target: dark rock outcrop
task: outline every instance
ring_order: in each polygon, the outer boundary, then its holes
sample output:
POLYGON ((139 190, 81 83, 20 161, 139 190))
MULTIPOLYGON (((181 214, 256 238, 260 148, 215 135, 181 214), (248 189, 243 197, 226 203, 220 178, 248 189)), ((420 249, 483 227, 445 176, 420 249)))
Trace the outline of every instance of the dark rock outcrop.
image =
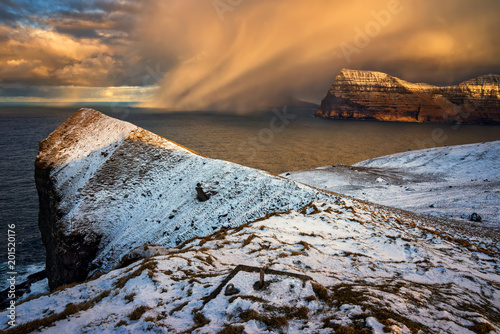
POLYGON ((411 83, 381 72, 342 69, 339 73, 315 115, 319 117, 339 119, 367 119, 388 121, 458 123, 481 124, 500 124, 500 75, 490 74, 466 81, 454 86, 439 87, 421 83, 411 83))
POLYGON ((482 220, 482 217, 478 214, 475 212, 471 214, 469 218, 470 221, 479 222, 483 221, 482 220))
POLYGON ((47 276, 45 270, 37 272, 28 276, 24 282, 15 285, 15 290, 11 290, 11 287, 9 287, 0 292, 0 310, 7 308, 10 304, 11 300, 16 300, 20 298, 25 294, 31 292, 31 285, 37 282, 46 278, 47 276), (9 295, 11 295, 14 294, 14 298, 9 298, 9 295), (15 291, 15 293, 12 292, 15 291))
POLYGON ((201 183, 198 183, 195 189, 196 189, 197 193, 197 199, 201 202, 207 201, 210 197, 210 195, 206 193, 205 192, 201 186, 201 183))
POLYGON ((121 259, 132 250, 145 244, 171 247, 196 236, 208 236, 222 227, 234 227, 267 215, 272 212, 298 208, 323 195, 312 189, 264 172, 220 160, 209 159, 166 139, 126 122, 117 120, 91 109, 81 109, 40 143, 35 165, 35 176, 40 205, 39 226, 47 253, 46 268, 50 288, 54 289, 61 285, 84 280, 97 273, 106 272, 119 264, 121 259), (204 195, 205 202, 199 200, 201 189, 204 195), (200 191, 195 188, 200 184, 200 191))

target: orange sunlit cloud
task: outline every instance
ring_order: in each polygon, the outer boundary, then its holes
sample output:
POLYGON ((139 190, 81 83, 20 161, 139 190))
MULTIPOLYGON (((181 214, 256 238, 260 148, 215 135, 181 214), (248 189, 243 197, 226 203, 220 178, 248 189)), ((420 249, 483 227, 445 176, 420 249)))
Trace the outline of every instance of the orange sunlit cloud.
MULTIPOLYGON (((242 1, 149 0, 139 3, 127 0, 94 2, 98 9, 81 10, 64 8, 42 17, 30 17, 33 26, 25 21, 0 25, 0 84, 5 87, 28 86, 81 86, 96 87, 119 86, 161 86, 156 95, 143 105, 148 106, 183 109, 242 110, 279 103, 289 96, 319 102, 340 68, 348 68, 384 71, 407 80, 440 84, 450 84, 482 74, 500 72, 499 41, 500 22, 497 18, 500 3, 493 0, 478 2, 459 0, 430 1, 392 0, 355 1, 321 0, 310 2, 299 0, 242 1)), ((117 97, 104 94, 103 99, 117 97)))
POLYGON ((77 39, 67 35, 48 30, 31 27, 17 26, 6 33, 8 39, 0 43, 3 53, 0 62, 0 76, 3 81, 14 80, 33 82, 44 80, 48 83, 61 84, 75 84, 92 86, 99 85, 107 85, 111 82, 107 78, 109 70, 115 67, 111 57, 107 56, 110 51, 108 47, 90 39, 77 39))
POLYGON ((235 6, 223 1, 202 4, 193 0, 174 0, 167 3, 154 0, 148 2, 140 27, 143 50, 159 58, 163 56, 170 61, 168 75, 163 79, 160 92, 150 104, 154 106, 174 106, 187 109, 219 109, 252 108, 287 95, 320 99, 339 70, 344 67, 385 71, 411 80, 445 84, 500 67, 498 37, 491 29, 494 25, 500 32, 498 20, 487 5, 475 5, 462 1, 444 1, 437 4, 429 1, 387 0, 345 2, 328 0, 311 2, 297 0, 260 2, 254 1, 241 1, 235 6), (218 9, 213 7, 217 3, 222 4, 218 9))

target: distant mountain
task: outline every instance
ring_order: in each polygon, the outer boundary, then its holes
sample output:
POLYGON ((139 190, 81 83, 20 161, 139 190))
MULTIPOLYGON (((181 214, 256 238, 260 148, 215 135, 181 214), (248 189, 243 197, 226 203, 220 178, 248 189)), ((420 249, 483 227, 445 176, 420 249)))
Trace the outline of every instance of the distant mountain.
POLYGON ((423 83, 411 83, 381 72, 342 69, 339 73, 315 115, 319 117, 341 119, 368 119, 389 121, 485 124, 500 124, 500 75, 491 74, 485 75, 466 81, 454 86, 440 87, 430 85, 423 83))

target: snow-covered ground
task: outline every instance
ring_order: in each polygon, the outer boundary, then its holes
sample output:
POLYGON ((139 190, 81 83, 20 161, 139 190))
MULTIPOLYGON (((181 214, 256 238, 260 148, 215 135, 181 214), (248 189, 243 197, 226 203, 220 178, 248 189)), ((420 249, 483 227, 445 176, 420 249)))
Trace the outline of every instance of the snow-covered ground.
POLYGON ((16 303, 16 327, 10 328, 7 310, 0 313, 0 331, 19 333, 39 331, 46 333, 192 333, 332 333, 336 332, 351 333, 500 333, 500 252, 491 239, 458 233, 437 217, 427 217, 322 191, 293 181, 241 166, 200 156, 143 130, 132 128, 132 133, 69 160, 55 175, 62 190, 66 180, 93 171, 78 188, 68 188, 71 195, 64 198, 68 229, 82 233, 98 230, 105 235, 94 265, 106 273, 79 284, 62 287, 51 293, 16 303), (268 286, 260 291, 253 288, 260 275, 252 270, 232 271, 241 265, 287 272, 272 272, 264 276, 268 286), (201 202, 196 199, 196 183, 212 194, 209 200, 201 202), (228 297, 223 292, 231 284, 240 291, 228 297))
POLYGON ((491 233, 499 235, 500 223, 500 141, 473 144, 441 147, 401 153, 385 156, 360 162, 352 166, 327 166, 314 169, 285 173, 281 176, 319 188, 351 196, 376 203, 439 217, 456 219, 476 229, 486 228, 491 233), (475 212, 482 217, 482 222, 469 222, 468 217, 475 212))
MULTIPOLYGON (((406 214, 348 199, 339 199, 332 202, 314 202, 301 209, 274 215, 238 227, 220 231, 207 238, 196 238, 175 248, 166 248, 158 255, 139 260, 123 268, 113 270, 99 278, 22 303, 16 309, 21 333, 38 329, 45 333, 139 333, 143 332, 166 333, 188 332, 215 333, 231 329, 238 333, 286 332, 291 333, 332 333, 350 328, 355 333, 382 333, 390 330, 394 333, 484 333, 481 328, 500 333, 500 281, 498 255, 477 248, 452 236, 425 227, 422 222, 406 214), (259 280, 259 273, 241 271, 225 283, 234 285, 240 292, 232 296, 224 295, 225 288, 211 300, 205 299, 237 265, 262 267, 310 276, 311 280, 272 274, 264 276, 269 285, 265 290, 255 290, 252 285, 259 280)), ((0 314, 2 330, 8 328, 6 313, 0 314)))

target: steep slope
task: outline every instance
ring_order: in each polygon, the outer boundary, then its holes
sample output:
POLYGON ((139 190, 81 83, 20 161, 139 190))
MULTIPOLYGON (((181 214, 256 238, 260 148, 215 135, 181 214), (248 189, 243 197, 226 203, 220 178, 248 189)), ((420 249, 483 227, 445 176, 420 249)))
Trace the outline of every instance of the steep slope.
MULTIPOLYGON (((312 203, 300 209, 278 214, 201 238, 195 238, 175 248, 142 247, 134 252, 156 253, 98 278, 18 305, 19 325, 10 332, 28 333, 38 329, 45 333, 125 333, 181 333, 243 333, 281 332, 300 333, 483 333, 500 332, 500 283, 498 255, 476 247, 456 237, 425 227, 427 221, 401 213, 347 199, 339 199, 312 203), (265 276, 266 288, 256 291, 253 286, 259 279, 259 272, 240 265, 271 268, 265 276), (231 284, 240 291, 227 297, 224 291, 231 284)), ((0 316, 0 329, 8 329, 7 317, 4 311, 0 316)))
POLYGON ((341 69, 315 115, 319 117, 343 119, 371 119, 389 121, 422 122, 482 123, 489 123, 496 124, 500 123, 500 75, 489 74, 463 82, 456 86, 438 87, 421 83, 411 83, 381 72, 341 69))
POLYGON ((39 224, 44 244, 47 250, 47 272, 51 290, 61 285, 86 279, 89 275, 110 270, 131 249, 147 243, 168 246, 173 246, 195 236, 206 236, 223 227, 237 226, 272 212, 298 208, 313 200, 329 197, 310 188, 270 174, 224 161, 210 159, 199 155, 166 139, 128 123, 111 118, 91 109, 81 109, 41 143, 36 162, 36 181, 40 202, 39 224))
POLYGON ((282 175, 291 179, 319 188, 340 193, 373 202, 425 214, 458 220, 456 224, 460 225, 473 236, 487 239, 496 238, 492 245, 499 248, 500 210, 500 141, 443 147, 399 153, 363 161, 351 166, 327 166, 308 170, 289 172, 282 175), (467 219, 474 211, 482 217, 482 222, 472 222, 467 219))

